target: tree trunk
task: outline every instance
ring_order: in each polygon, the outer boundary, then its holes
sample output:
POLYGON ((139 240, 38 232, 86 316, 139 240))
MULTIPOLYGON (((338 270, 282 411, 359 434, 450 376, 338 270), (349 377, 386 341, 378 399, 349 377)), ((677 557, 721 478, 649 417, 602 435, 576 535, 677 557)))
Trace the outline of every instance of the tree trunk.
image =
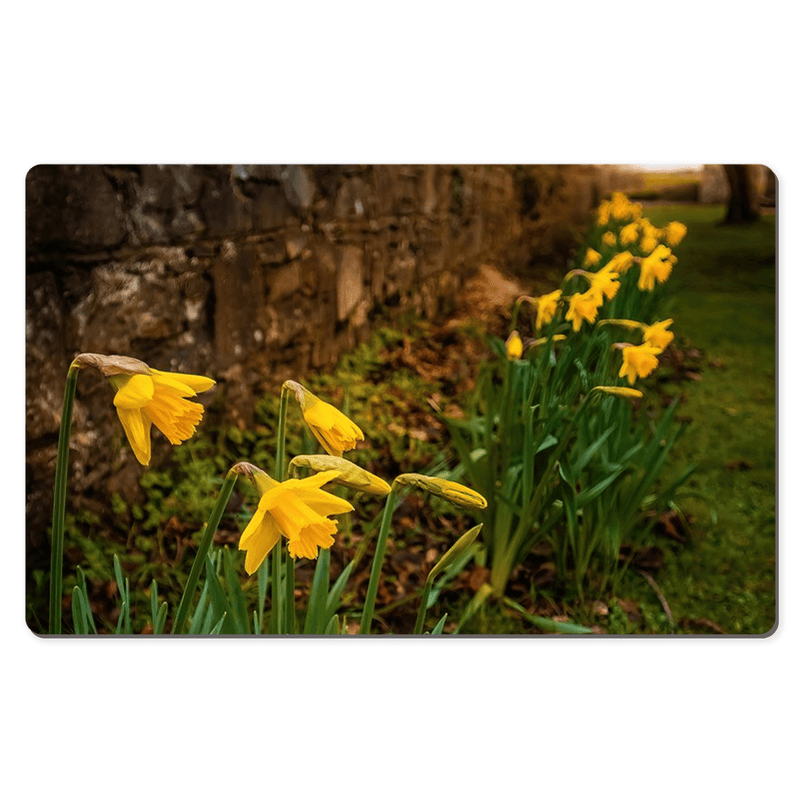
POLYGON ((723 165, 730 189, 727 214, 724 223, 730 224, 754 221, 759 218, 760 214, 757 193, 755 183, 755 169, 748 165, 727 165, 723 165))

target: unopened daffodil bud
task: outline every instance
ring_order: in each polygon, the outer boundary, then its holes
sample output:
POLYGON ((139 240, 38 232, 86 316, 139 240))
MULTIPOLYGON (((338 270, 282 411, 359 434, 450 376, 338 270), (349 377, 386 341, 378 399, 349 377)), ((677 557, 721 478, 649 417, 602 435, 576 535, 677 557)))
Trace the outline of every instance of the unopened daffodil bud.
POLYGON ((516 360, 522 357, 523 351, 523 343, 518 331, 514 330, 511 333, 505 343, 507 356, 509 360, 516 360))
POLYGON ((641 330, 644 328, 643 324, 635 320, 621 319, 605 319, 598 322, 598 326, 613 325, 625 328, 631 330, 641 330))
POLYGON ((405 473, 395 478, 394 483, 403 486, 413 486, 445 499, 464 508, 475 509, 484 509, 487 505, 485 498, 477 492, 459 483, 441 478, 427 476, 415 473, 405 473))
POLYGON ((459 538, 443 555, 430 571, 425 582, 432 583, 436 576, 446 569, 446 568, 460 557, 474 542, 484 525, 479 524, 468 531, 459 538))
POLYGON ((531 342, 530 347, 537 347, 542 345, 549 341, 555 342, 564 341, 566 338, 566 336, 561 334, 556 334, 550 337, 544 337, 536 339, 531 342))
POLYGON ((337 470, 340 474, 330 482, 366 493, 378 495, 388 495, 391 490, 390 485, 384 480, 370 472, 343 458, 329 455, 302 455, 294 457, 289 466, 295 468, 299 467, 311 469, 316 472, 322 472, 330 470, 337 470))
POLYGON ((595 386, 591 391, 598 391, 606 394, 630 398, 639 398, 643 397, 643 393, 639 390, 627 387, 609 386, 595 386))

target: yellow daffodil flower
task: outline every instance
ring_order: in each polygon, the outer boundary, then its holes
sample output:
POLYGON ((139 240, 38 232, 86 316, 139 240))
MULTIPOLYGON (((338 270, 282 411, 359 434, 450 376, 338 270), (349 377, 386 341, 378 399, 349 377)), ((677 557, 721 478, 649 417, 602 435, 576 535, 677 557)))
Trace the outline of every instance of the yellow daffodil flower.
POLYGON ((364 440, 364 436, 360 428, 341 412, 331 405, 321 400, 300 384, 294 381, 285 381, 284 387, 293 391, 302 411, 303 416, 312 433, 329 455, 341 456, 343 452, 354 449, 358 441, 364 440))
POLYGON ((628 198, 621 192, 613 192, 610 204, 610 214, 612 218, 619 220, 623 220, 635 218, 636 210, 636 206, 630 202, 628 198))
POLYGON ((427 476, 415 473, 405 473, 395 478, 394 483, 401 485, 410 485, 441 497, 461 507, 472 509, 485 509, 488 503, 481 494, 459 483, 441 478, 427 476))
POLYGON ((675 338, 673 332, 666 330, 672 323, 673 319, 668 319, 648 326, 642 325, 644 343, 658 348, 665 349, 675 338))
POLYGON ((609 299, 613 299, 619 289, 620 285, 617 281, 619 274, 611 269, 607 265, 596 273, 586 273, 585 275, 590 281, 592 289, 609 299))
POLYGON ((623 363, 619 373, 619 377, 626 377, 632 386, 638 377, 644 378, 651 374, 658 366, 657 356, 662 352, 661 348, 656 347, 646 344, 636 346, 631 344, 622 343, 615 346, 622 347, 623 363))
POLYGON ((642 237, 640 244, 640 248, 645 255, 650 254, 656 247, 659 244, 659 240, 655 237, 648 235, 642 237))
POLYGON ((303 467, 319 472, 335 470, 340 474, 330 482, 369 494, 382 495, 388 495, 391 489, 390 485, 384 480, 370 472, 343 458, 334 456, 316 454, 318 455, 302 455, 294 457, 290 463, 290 468, 303 467))
POLYGON ((674 248, 681 242, 687 233, 687 226, 677 221, 673 221, 668 224, 664 230, 664 239, 666 243, 670 248, 674 248))
POLYGON ((91 366, 101 371, 117 391, 113 401, 127 438, 138 461, 145 466, 149 464, 151 456, 150 430, 153 423, 173 445, 179 445, 193 435, 204 413, 203 405, 186 399, 211 388, 216 381, 204 376, 160 371, 139 360, 123 356, 107 356, 95 354, 82 354, 72 362, 79 366, 91 366))
POLYGON ((609 247, 615 246, 617 241, 615 234, 611 231, 608 231, 603 234, 602 239, 602 243, 609 247))
POLYGON ((608 386, 595 386, 592 391, 598 391, 606 394, 630 398, 639 398, 643 397, 643 393, 639 390, 626 387, 608 386))
POLYGON ((550 293, 534 298, 537 310, 535 327, 538 332, 542 326, 551 322, 557 310, 558 304, 563 292, 559 289, 550 293))
POLYGON ((587 280, 590 284, 591 290, 602 296, 612 299, 616 294, 620 285, 617 281, 619 274, 610 270, 608 264, 607 266, 595 273, 588 272, 584 270, 572 270, 565 276, 565 280, 577 275, 581 276, 587 280))
POLYGON ((662 231, 655 226, 646 218, 642 218, 638 223, 641 232, 641 236, 639 244, 640 249, 645 255, 650 254, 656 248, 659 243, 662 231))
POLYGON ((673 265, 677 259, 671 254, 671 250, 663 244, 659 244, 652 253, 640 261, 640 274, 637 285, 641 291, 653 291, 656 282, 663 283, 669 278, 673 265))
POLYGON ((509 360, 516 360, 522 357, 523 351, 523 343, 518 331, 514 330, 511 333, 505 343, 507 356, 509 360))
POLYGON ((625 247, 636 242, 639 237, 639 228, 636 222, 633 222, 626 225, 620 230, 619 237, 619 242, 620 246, 625 247))
POLYGON ((601 227, 605 226, 610 222, 611 207, 609 201, 602 201, 598 207, 597 212, 597 224, 601 227))
POLYGON ((585 257, 584 262, 584 266, 589 267, 593 266, 600 262, 602 258, 601 254, 597 251, 591 248, 588 248, 585 257))
POLYGON ((584 320, 590 323, 594 323, 596 319, 599 307, 602 305, 602 293, 597 292, 592 288, 586 292, 579 294, 573 294, 570 298, 569 303, 569 307, 565 315, 566 321, 571 321, 575 332, 579 331, 584 320))
POLYGON ((275 481, 263 472, 256 472, 253 477, 262 494, 256 511, 240 537, 239 549, 246 551, 245 568, 248 574, 253 574, 282 536, 288 539, 288 554, 294 559, 302 557, 313 559, 318 556, 319 549, 329 549, 333 544, 338 522, 327 517, 355 510, 349 502, 321 489, 323 485, 340 476, 339 470, 328 470, 303 479, 292 479, 282 482, 275 481))
POLYGON ((614 255, 609 261, 604 268, 623 275, 634 263, 634 257, 629 251, 624 251, 614 255))

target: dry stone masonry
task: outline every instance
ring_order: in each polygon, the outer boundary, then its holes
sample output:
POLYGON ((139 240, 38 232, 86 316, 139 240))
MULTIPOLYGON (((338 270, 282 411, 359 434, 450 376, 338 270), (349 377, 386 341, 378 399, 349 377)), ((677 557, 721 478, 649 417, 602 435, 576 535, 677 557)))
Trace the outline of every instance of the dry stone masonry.
MULTIPOLYGON (((592 167, 423 166, 219 166, 41 166, 33 167, 27 175, 26 408, 29 530, 47 534, 56 443, 65 377, 72 358, 82 352, 130 355, 161 369, 209 374, 219 382, 209 396, 222 393, 231 421, 245 427, 251 421, 255 398, 285 380, 332 367, 339 355, 370 335, 371 320, 412 312, 429 319, 446 312, 463 280, 482 264, 525 264, 537 253, 547 253, 568 226, 582 220, 598 199, 598 184, 592 167)), ((134 470, 133 456, 119 446, 119 428, 104 380, 87 372, 80 380, 75 408, 71 492, 102 483, 124 483, 126 471, 134 470)))

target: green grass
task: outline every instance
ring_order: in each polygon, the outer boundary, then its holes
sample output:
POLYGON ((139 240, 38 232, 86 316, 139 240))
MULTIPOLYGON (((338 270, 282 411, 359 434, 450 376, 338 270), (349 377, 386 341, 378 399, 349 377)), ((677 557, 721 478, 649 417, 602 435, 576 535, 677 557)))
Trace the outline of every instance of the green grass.
MULTIPOLYGON (((672 461, 674 469, 691 462, 699 466, 686 489, 707 499, 687 498, 680 503, 682 510, 695 518, 688 545, 672 549, 656 579, 676 619, 709 619, 727 633, 765 634, 775 624, 775 438, 776 432, 775 397, 775 215, 766 215, 754 225, 722 226, 723 206, 664 206, 645 209, 645 214, 659 227, 674 218, 688 225, 687 237, 676 250, 679 259, 673 274, 675 292, 669 314, 675 321, 673 328, 679 338, 704 352, 708 360, 700 381, 682 388, 681 415, 691 420, 686 434, 676 447, 672 461)), ((646 586, 637 596, 653 600, 653 594, 646 586)), ((632 575, 625 588, 633 592, 637 578, 632 575)))

